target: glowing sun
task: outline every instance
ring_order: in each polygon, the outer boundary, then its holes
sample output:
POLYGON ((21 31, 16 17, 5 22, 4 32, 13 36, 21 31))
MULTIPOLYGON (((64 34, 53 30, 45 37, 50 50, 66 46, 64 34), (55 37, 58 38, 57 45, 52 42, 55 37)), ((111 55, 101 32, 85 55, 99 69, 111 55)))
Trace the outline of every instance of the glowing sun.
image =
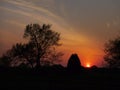
POLYGON ((89 69, 90 65, 91 64, 86 64, 86 68, 87 66, 89 69))

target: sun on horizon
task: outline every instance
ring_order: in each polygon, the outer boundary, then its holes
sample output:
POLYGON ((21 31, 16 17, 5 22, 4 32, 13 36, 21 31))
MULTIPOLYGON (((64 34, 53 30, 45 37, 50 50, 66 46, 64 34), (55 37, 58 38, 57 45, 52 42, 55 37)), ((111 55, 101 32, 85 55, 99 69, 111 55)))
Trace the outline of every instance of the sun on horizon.
POLYGON ((90 68, 91 67, 89 63, 87 63, 86 66, 88 68, 90 68))

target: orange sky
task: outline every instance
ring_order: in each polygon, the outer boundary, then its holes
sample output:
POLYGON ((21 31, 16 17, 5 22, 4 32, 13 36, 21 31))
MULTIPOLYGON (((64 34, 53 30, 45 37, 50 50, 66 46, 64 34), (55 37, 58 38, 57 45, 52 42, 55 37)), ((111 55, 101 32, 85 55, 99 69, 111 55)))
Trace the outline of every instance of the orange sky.
POLYGON ((32 23, 36 23, 43 24, 43 23, 48 24, 52 24, 52 29, 60 33, 61 33, 61 40, 62 46, 58 49, 63 52, 64 52, 63 60, 62 64, 65 66, 67 65, 67 61, 71 54, 73 53, 77 53, 80 59, 83 66, 86 66, 87 62, 88 63, 92 66, 93 65, 101 66, 103 59, 104 51, 103 53, 104 47, 104 43, 110 39, 115 37, 120 34, 120 0, 0 0, 0 30, 0 55, 1 55, 8 50, 11 46, 17 42, 24 42, 23 38, 22 38, 24 31, 25 26, 28 24, 32 23))

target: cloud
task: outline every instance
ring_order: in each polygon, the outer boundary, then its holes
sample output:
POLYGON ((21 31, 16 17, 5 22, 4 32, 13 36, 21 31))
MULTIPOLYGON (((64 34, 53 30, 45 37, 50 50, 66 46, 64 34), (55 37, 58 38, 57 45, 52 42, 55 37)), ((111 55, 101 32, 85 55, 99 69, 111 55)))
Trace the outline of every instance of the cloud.
POLYGON ((23 8, 27 8, 27 10, 33 10, 34 12, 34 10, 45 13, 47 15, 48 15, 53 18, 57 20, 60 20, 61 22, 62 18, 54 14, 46 9, 43 8, 39 6, 37 6, 32 3, 21 0, 15 1, 17 0, 5 0, 6 2, 17 6, 18 7, 23 8))
POLYGON ((40 3, 38 4, 43 5, 47 7, 52 6, 56 5, 55 4, 55 1, 57 0, 30 0, 32 1, 28 0, 29 1, 36 4, 40 3))
POLYGON ((59 27, 67 28, 70 26, 68 25, 67 24, 64 20, 64 19, 59 16, 58 16, 51 12, 46 9, 43 8, 39 6, 34 5, 33 3, 20 0, 16 1, 17 0, 5 0, 5 4, 6 3, 12 4, 12 6, 20 7, 16 9, 17 8, 6 7, 2 6, 4 7, 0 7, 0 9, 3 9, 8 11, 12 13, 16 13, 17 15, 21 15, 33 18, 35 22, 35 20, 36 20, 43 23, 49 22, 47 23, 53 23, 51 24, 58 26, 56 27, 60 26, 59 27))
MULTIPOLYGON (((75 30, 70 28, 73 28, 68 25, 67 24, 63 19, 63 18, 60 17, 45 9, 39 6, 40 7, 36 6, 34 5, 36 4, 29 2, 28 2, 21 0, 5 0, 5 2, 13 5, 19 7, 18 9, 6 7, 0 7, 0 9, 6 10, 6 12, 15 13, 15 15, 20 15, 24 16, 28 18, 28 17, 34 19, 33 21, 38 21, 42 23, 50 23, 54 25, 53 28, 54 29, 61 33, 63 36, 63 38, 68 38, 75 41, 77 40, 74 40, 79 38, 79 42, 80 41, 85 39, 78 37, 80 36, 78 32, 77 34, 76 32, 76 38, 75 35, 73 39, 72 34, 74 34, 75 32, 75 30), (39 11, 40 12, 35 12, 35 11, 39 11)), ((14 21, 10 20, 8 21, 7 19, 7 22, 20 26, 23 26, 21 22, 20 24, 18 20, 14 21)))

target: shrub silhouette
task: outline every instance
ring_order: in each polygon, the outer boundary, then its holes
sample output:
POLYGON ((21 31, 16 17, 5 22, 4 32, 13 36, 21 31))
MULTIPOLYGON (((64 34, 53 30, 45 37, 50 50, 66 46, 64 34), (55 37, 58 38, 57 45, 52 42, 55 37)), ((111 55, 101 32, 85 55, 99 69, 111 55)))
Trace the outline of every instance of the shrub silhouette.
POLYGON ((68 71, 72 72, 76 72, 80 71, 81 65, 80 59, 79 58, 77 54, 72 54, 69 59, 68 62, 67 67, 68 71))
POLYGON ((120 36, 112 40, 108 40, 110 41, 105 44, 105 50, 104 48, 105 54, 104 59, 108 64, 110 69, 111 68, 120 68, 120 36))

